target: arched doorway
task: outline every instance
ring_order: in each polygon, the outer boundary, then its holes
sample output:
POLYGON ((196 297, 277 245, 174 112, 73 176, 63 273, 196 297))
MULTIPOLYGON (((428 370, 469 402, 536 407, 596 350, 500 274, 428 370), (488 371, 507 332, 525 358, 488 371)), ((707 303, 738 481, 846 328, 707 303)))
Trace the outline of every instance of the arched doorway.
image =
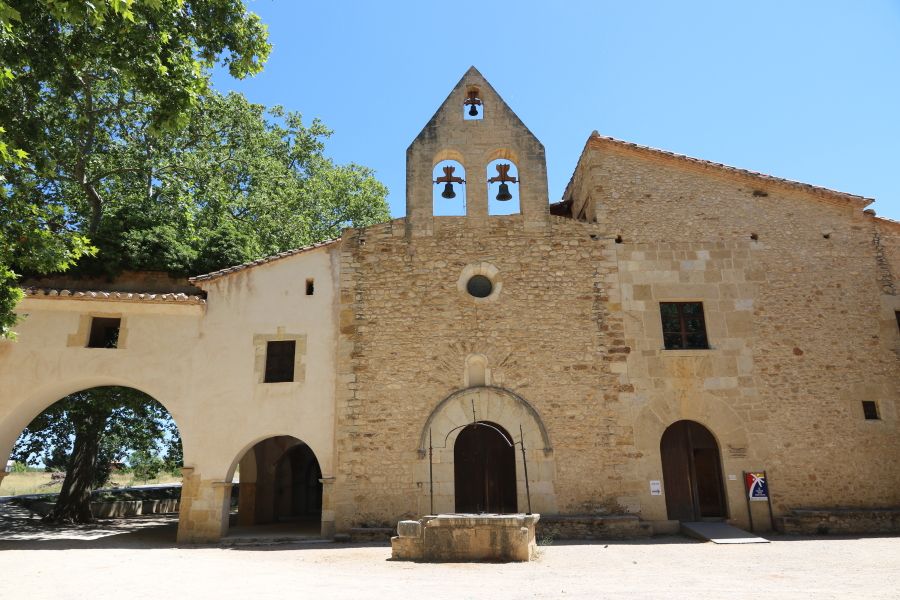
POLYGON ((515 450, 511 437, 505 429, 495 423, 480 421, 464 427, 457 436, 454 446, 454 469, 455 511, 461 513, 517 513, 517 504, 515 450))
POLYGON ((237 527, 229 535, 239 534, 249 528, 271 530, 283 533, 289 530, 293 534, 316 536, 320 534, 322 510, 322 475, 319 463, 312 449, 302 441, 291 436, 273 436, 257 443, 245 452, 240 459, 236 477, 237 481, 236 490, 237 515, 232 519, 237 527))
POLYGON ((719 447, 712 433, 704 426, 694 421, 682 420, 671 424, 663 434, 660 444, 668 519, 684 521, 693 521, 710 518, 723 518, 727 517, 719 447))

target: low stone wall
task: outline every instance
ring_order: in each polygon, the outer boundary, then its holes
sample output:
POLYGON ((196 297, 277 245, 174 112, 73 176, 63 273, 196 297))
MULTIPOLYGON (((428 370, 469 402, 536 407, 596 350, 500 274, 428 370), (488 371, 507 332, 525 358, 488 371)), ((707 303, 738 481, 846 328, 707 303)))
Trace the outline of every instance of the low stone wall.
POLYGON ((179 511, 179 499, 162 499, 158 500, 98 502, 91 502, 91 512, 95 518, 119 518, 153 514, 174 513, 179 511))
MULTIPOLYGON (((94 518, 120 518, 156 514, 175 513, 179 512, 179 500, 175 498, 170 499, 100 502, 90 502, 91 512, 94 518)), ((34 513, 45 516, 54 508, 55 503, 44 501, 34 501, 23 505, 34 513)))
POLYGON ((896 534, 900 533, 900 508, 889 509, 794 509, 788 515, 775 519, 779 530, 785 533, 796 534, 840 535, 849 534, 874 534, 885 533, 896 534))
POLYGON ((536 527, 536 537, 541 542, 556 539, 581 540, 626 539, 650 537, 654 532, 650 524, 641 521, 637 516, 631 515, 543 515, 536 527))

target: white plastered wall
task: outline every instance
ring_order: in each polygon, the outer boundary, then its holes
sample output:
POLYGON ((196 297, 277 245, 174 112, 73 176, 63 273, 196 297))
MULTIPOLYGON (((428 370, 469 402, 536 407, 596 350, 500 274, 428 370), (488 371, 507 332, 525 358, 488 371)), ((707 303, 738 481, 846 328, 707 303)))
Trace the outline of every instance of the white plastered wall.
MULTIPOLYGON (((23 428, 45 408, 68 394, 95 386, 120 385, 142 390, 163 404, 176 420, 184 443, 185 489, 199 496, 192 508, 201 516, 186 527, 183 514, 179 537, 186 541, 212 539, 226 530, 224 500, 232 473, 243 452, 264 438, 289 434, 307 443, 314 450, 326 481, 333 472, 335 313, 336 264, 329 246, 246 269, 200 284, 208 293, 206 304, 179 302, 115 301, 100 299, 66 299, 58 297, 26 297, 16 309, 24 318, 17 327, 18 340, 0 342, 0 453, 5 459, 23 428), (258 345, 267 339, 298 339, 294 383, 260 383, 258 345), (121 316, 123 347, 114 349, 86 348, 86 324, 91 316, 121 316), (306 296, 306 279, 315 279, 315 294, 306 296), (202 490, 216 484, 221 491, 203 496, 202 490)), ((334 520, 333 514, 326 505, 322 522, 334 520)))

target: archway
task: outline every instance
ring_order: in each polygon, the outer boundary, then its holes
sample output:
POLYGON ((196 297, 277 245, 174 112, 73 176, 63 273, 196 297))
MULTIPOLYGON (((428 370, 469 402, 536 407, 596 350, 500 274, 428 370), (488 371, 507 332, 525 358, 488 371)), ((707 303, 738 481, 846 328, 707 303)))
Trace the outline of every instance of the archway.
MULTIPOLYGON (((515 457, 515 467, 505 470, 513 475, 516 488, 516 507, 525 508, 529 490, 533 512, 552 514, 559 512, 555 490, 556 465, 550 438, 539 414, 525 399, 508 389, 487 385, 458 390, 438 403, 427 418, 420 434, 418 452, 420 459, 416 468, 416 476, 421 481, 429 482, 417 499, 419 514, 451 513, 457 510, 455 487, 455 461, 456 441, 466 428, 476 422, 488 423, 501 430, 516 445, 511 450, 515 457), (525 470, 522 464, 522 445, 524 445, 530 488, 525 483, 525 470)), ((491 377, 489 368, 485 377, 491 377)))
POLYGON ((492 160, 486 165, 486 174, 488 202, 488 215, 509 215, 520 214, 521 210, 520 199, 520 189, 517 164, 511 158, 505 157, 492 160))
POLYGON ((718 444, 709 429, 694 421, 682 420, 671 424, 663 433, 660 444, 668 519, 684 521, 725 518, 727 514, 722 476, 721 460, 718 444))
POLYGON ((461 155, 457 158, 455 153, 447 153, 454 158, 443 159, 435 163, 433 169, 432 177, 434 184, 432 202, 434 216, 466 216, 467 194, 466 171, 461 161, 461 155))
POLYGON ((320 466, 314 452, 306 443, 292 436, 274 436, 256 443, 241 456, 236 476, 236 512, 229 521, 229 525, 237 525, 231 531, 231 536, 246 533, 257 534, 269 530, 298 535, 318 536, 321 532, 322 504, 322 475, 320 466))
MULTIPOLYGON (((27 423, 9 446, 15 472, 5 480, 3 492, 20 497, 14 502, 56 524, 84 523, 103 518, 136 517, 178 512, 181 493, 183 454, 180 432, 173 416, 164 405, 148 393, 131 386, 104 385, 88 387, 69 393, 48 405, 38 397, 20 405, 21 410, 4 416, 3 428, 8 433, 17 421, 27 423), (26 417, 26 407, 39 403, 43 409, 26 417), (24 481, 17 481, 19 475, 28 476, 24 481)), ((133 525, 121 524, 121 530, 128 531, 133 525)))
POLYGON ((459 513, 517 513, 516 465, 515 448, 512 438, 505 429, 495 423, 480 421, 471 424, 462 429, 456 439, 454 446, 454 472, 455 510, 459 513))

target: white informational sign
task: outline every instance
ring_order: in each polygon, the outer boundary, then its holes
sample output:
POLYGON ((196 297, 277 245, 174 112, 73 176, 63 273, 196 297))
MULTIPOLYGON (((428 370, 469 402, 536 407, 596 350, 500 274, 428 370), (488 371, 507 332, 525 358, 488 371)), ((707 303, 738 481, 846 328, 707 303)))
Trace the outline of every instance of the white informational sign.
POLYGON ((650 494, 653 496, 658 496, 662 494, 661 487, 661 482, 658 480, 652 480, 649 482, 650 488, 650 494))

